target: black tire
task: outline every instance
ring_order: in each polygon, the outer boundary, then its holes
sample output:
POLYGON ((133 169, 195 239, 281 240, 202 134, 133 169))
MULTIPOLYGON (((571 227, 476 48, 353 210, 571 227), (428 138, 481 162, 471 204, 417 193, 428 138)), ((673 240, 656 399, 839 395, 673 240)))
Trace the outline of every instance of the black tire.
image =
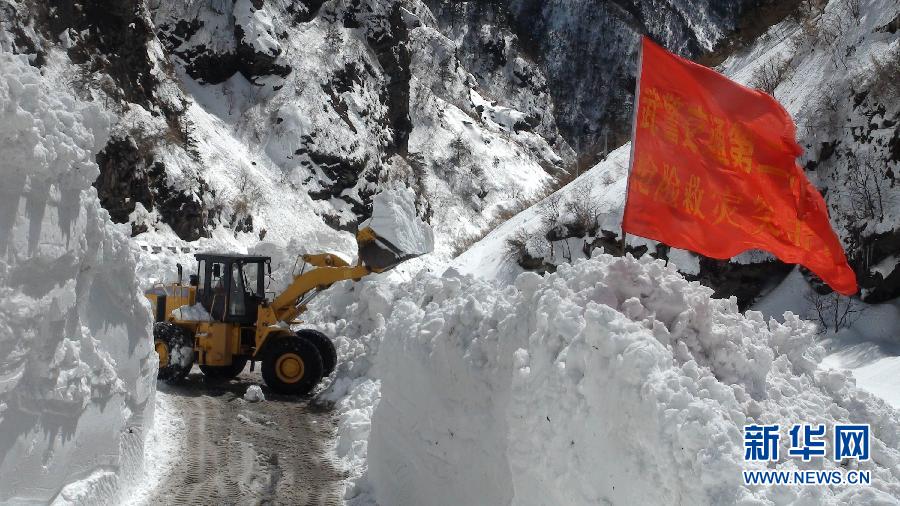
POLYGON ((266 385, 276 393, 292 395, 304 395, 312 391, 322 378, 323 366, 321 357, 316 347, 313 343, 294 334, 285 334, 280 336, 273 336, 274 341, 268 343, 262 363, 261 372, 266 385))
POLYGON ((337 362, 337 352, 333 342, 330 338, 321 332, 313 329, 303 329, 297 332, 298 336, 311 342, 315 345, 322 359, 323 365, 323 377, 328 377, 335 369, 337 362))
POLYGON ((248 361, 248 357, 232 357, 232 364, 227 366, 199 365, 199 369, 203 372, 204 376, 210 379, 217 380, 229 380, 239 375, 244 369, 248 361))
POLYGON ((189 331, 170 322, 156 322, 154 326, 154 346, 160 357, 160 362, 157 376, 159 380, 171 383, 177 382, 187 376, 193 364, 194 356, 193 346, 194 342, 194 337, 189 331))

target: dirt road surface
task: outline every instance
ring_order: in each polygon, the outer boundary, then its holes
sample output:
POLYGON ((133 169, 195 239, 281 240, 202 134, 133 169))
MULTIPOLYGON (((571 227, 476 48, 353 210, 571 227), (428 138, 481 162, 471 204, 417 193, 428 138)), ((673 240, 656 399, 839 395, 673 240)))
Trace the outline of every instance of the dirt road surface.
POLYGON ((160 395, 166 395, 173 412, 179 414, 184 423, 182 447, 177 449, 178 455, 150 495, 147 505, 227 505, 232 504, 341 505, 342 481, 348 476, 335 461, 332 450, 337 420, 328 407, 318 405, 310 399, 276 395, 262 386, 267 400, 255 404, 242 398, 248 386, 262 383, 258 370, 251 373, 247 368, 235 381, 207 382, 196 366, 185 383, 175 386, 159 383, 160 395))

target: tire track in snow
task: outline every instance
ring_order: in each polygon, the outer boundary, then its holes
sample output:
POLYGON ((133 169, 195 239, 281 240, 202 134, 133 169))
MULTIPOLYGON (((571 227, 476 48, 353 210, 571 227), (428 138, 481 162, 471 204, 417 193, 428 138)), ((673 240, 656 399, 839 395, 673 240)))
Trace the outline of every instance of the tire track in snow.
POLYGON ((143 504, 153 505, 222 504, 279 504, 342 505, 343 482, 349 474, 336 462, 333 452, 333 442, 336 435, 336 418, 330 411, 311 405, 308 399, 298 399, 266 392, 267 401, 251 404, 241 398, 249 385, 261 382, 258 373, 245 372, 235 381, 208 384, 196 369, 183 386, 158 385, 171 405, 170 412, 181 418, 184 425, 183 447, 173 449, 177 454, 153 491, 143 504))

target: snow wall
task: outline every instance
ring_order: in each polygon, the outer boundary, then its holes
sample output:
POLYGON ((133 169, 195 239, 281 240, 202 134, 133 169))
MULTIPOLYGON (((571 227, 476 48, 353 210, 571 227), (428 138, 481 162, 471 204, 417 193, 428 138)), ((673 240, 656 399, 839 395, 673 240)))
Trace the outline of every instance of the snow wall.
POLYGON ((339 287, 318 308, 327 330, 337 336, 343 362, 332 392, 342 416, 337 453, 356 469, 357 483, 346 492, 351 503, 458 505, 462 504, 896 504, 900 493, 900 415, 882 401, 856 388, 849 373, 816 368, 825 351, 815 343, 813 326, 788 313, 783 324, 755 312, 739 313, 734 300, 710 299, 712 290, 690 282, 660 261, 597 255, 543 277, 527 272, 504 288, 449 271, 441 277, 425 273, 397 287, 377 280, 339 287), (782 423, 779 469, 834 469, 838 464, 818 458, 807 464, 788 455, 786 430, 792 423, 825 423, 830 431, 834 421, 872 424, 872 460, 858 465, 872 471, 873 486, 813 487, 743 487, 740 470, 765 467, 743 461, 743 425, 753 423, 782 423))
POLYGON ((150 343, 150 316, 136 281, 134 259, 127 236, 113 228, 91 185, 99 173, 93 157, 105 143, 110 121, 95 105, 78 102, 66 92, 50 89, 55 79, 30 66, 25 58, 0 52, 0 246, 0 503, 12 502, 100 504, 114 502, 119 489, 139 471, 142 453, 144 420, 151 418, 157 360, 150 343))

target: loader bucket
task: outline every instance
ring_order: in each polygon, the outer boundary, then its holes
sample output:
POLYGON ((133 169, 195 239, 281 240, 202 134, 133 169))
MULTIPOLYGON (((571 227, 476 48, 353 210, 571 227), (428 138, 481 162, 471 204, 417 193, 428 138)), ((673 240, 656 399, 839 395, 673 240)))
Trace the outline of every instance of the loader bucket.
POLYGON ((383 191, 373 196, 371 217, 360 225, 360 230, 357 235, 360 261, 373 271, 380 272, 393 268, 403 261, 423 255, 432 251, 434 242, 433 231, 416 213, 415 195, 410 189, 393 189, 383 191))
POLYGON ((406 260, 420 256, 422 253, 410 253, 404 252, 386 240, 376 236, 372 229, 367 227, 361 230, 357 235, 358 245, 358 255, 361 262, 374 272, 382 272, 391 269, 406 260))

